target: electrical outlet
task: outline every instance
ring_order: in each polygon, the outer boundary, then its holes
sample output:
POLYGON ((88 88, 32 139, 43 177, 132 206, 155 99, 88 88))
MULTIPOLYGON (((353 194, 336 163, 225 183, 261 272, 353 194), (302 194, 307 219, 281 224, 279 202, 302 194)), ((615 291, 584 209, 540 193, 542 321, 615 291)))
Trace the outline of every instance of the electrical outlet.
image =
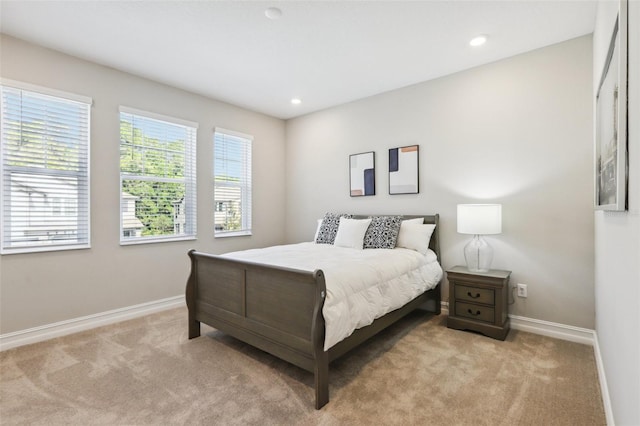
POLYGON ((520 297, 526 298, 527 296, 527 285, 525 284, 520 283, 518 284, 517 285, 517 295, 520 297))

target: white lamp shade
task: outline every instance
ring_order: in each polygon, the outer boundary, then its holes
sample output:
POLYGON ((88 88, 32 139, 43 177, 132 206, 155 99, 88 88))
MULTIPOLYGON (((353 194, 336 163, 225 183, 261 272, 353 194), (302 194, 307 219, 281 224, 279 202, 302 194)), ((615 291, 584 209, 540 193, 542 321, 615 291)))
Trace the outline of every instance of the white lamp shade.
POLYGON ((501 204, 459 204, 457 207, 457 232, 463 234, 485 235, 492 234, 500 234, 502 230, 501 225, 502 219, 501 208, 501 204))

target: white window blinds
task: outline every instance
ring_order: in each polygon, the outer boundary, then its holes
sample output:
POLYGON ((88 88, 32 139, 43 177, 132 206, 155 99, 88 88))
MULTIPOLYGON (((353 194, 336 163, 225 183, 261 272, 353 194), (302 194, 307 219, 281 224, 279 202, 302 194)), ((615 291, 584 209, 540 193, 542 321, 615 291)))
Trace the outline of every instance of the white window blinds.
POLYGON ((252 164, 251 157, 253 136, 218 128, 214 132, 214 197, 215 207, 214 212, 215 236, 219 237, 251 234, 252 180, 251 176, 252 164))
POLYGON ((120 107, 120 175, 121 179, 120 204, 121 231, 120 238, 122 244, 196 238, 196 144, 197 124, 128 108, 120 107))
POLYGON ((1 140, 2 144, 0 168, 2 177, 1 214, 1 248, 3 254, 23 252, 84 248, 90 247, 89 204, 89 127, 91 99, 19 83, 14 84, 3 81, 1 88, 2 95, 1 140))

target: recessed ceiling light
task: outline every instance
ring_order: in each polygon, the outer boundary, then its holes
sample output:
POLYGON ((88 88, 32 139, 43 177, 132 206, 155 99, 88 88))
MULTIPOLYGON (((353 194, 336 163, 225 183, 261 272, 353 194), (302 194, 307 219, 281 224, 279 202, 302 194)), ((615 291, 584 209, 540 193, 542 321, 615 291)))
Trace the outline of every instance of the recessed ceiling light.
POLYGON ((270 7, 265 10, 265 16, 271 20, 275 20, 279 19, 282 15, 282 10, 276 7, 270 7))
POLYGON ((475 47, 483 45, 487 40, 487 36, 483 35, 481 35, 474 37, 469 43, 470 45, 475 47))
POLYGON ((301 104, 301 99, 297 98, 292 98, 291 101, 292 104, 296 105, 301 104))

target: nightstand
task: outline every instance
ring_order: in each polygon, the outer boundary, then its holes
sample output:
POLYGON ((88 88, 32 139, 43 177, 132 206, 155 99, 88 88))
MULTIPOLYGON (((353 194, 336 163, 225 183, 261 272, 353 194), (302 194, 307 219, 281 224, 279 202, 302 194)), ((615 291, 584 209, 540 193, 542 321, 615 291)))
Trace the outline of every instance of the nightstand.
POLYGON ((449 315, 447 321, 447 327, 462 330, 472 330, 493 338, 501 340, 505 339, 509 331, 508 304, 508 284, 511 271, 499 270, 491 270, 487 272, 472 272, 463 266, 456 266, 447 271, 447 275, 449 282, 449 315))

